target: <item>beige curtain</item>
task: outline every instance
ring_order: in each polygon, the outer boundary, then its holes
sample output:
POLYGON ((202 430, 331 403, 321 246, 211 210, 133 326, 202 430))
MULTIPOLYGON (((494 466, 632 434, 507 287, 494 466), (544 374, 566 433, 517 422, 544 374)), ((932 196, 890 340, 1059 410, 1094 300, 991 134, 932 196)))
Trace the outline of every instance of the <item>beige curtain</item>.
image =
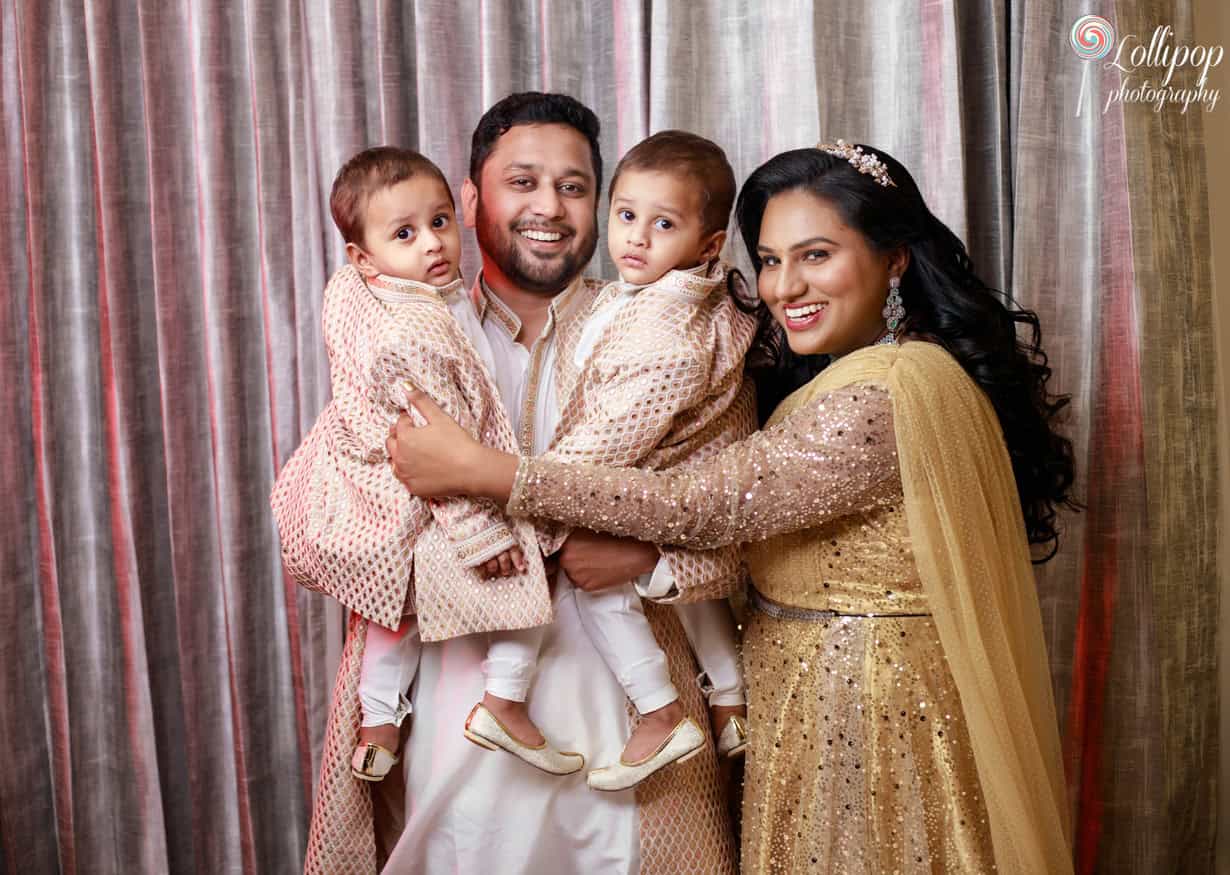
MULTIPOLYGON (((566 90, 588 103, 602 119, 606 166, 649 131, 682 126, 725 146, 741 178, 774 152, 840 136, 885 147, 912 169, 935 211, 965 239, 987 278, 1040 312, 1059 387, 1073 395, 1071 422, 1088 512, 1068 519, 1062 553, 1039 574, 1077 829, 1079 872, 1199 872, 1211 870, 1216 772, 1216 493, 1208 231, 1200 111, 1100 106, 1120 74, 1099 67, 1090 75, 1091 106, 1074 115, 1085 66, 1067 43, 1073 21, 1090 10, 1074 0, 818 2, 382 0, 9 0, 0 6, 0 493, 0 622, 0 747, 12 759, 0 773, 0 870, 28 872, 290 872, 300 868, 339 626, 336 612, 283 577, 266 500, 274 476, 328 397, 327 367, 318 325, 321 288, 342 254, 325 205, 332 173, 353 150, 391 141, 421 148, 458 184, 467 168, 469 135, 483 108, 515 89, 566 90)), ((1171 24, 1179 41, 1196 42, 1186 2, 1104 2, 1100 10, 1122 35, 1171 24)), ((478 263, 468 242, 467 276, 478 263)))

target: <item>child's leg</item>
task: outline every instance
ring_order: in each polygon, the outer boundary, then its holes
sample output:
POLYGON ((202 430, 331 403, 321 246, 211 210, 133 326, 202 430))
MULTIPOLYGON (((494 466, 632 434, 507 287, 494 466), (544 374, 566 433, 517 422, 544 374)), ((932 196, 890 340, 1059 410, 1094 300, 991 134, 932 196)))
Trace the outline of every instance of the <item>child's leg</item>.
POLYGON ((487 658, 482 665, 485 677, 485 693, 482 704, 497 717, 516 740, 531 746, 540 745, 545 740, 529 716, 526 701, 530 684, 536 668, 539 651, 546 627, 537 627, 528 629, 490 632, 487 658))
POLYGON ((482 701, 472 709, 465 725, 465 736, 477 745, 493 750, 501 748, 546 772, 556 775, 571 774, 584 768, 584 757, 577 753, 558 750, 548 743, 529 716, 526 700, 537 662, 538 653, 547 627, 490 633, 487 657, 483 664, 485 679, 485 693, 482 701))
POLYGON ((620 683, 639 713, 645 715, 678 700, 678 693, 670 677, 666 656, 658 644, 643 610, 640 598, 632 584, 591 592, 576 589, 575 594, 582 623, 594 646, 620 683))
MULTIPOLYGON (((642 718, 632 733, 622 753, 622 760, 627 763, 640 763, 665 757, 661 765, 690 754, 694 748, 703 744, 703 738, 694 727, 684 734, 700 736, 685 744, 664 746, 683 726, 685 714, 670 675, 666 657, 653 634, 635 589, 630 584, 590 593, 580 590, 575 591, 580 617, 593 644, 616 677, 642 718)), ((598 789, 616 789, 632 785, 625 782, 633 777, 615 776, 616 786, 602 786, 598 789)), ((598 771, 612 774, 621 767, 615 766, 598 771)), ((595 787, 595 773, 591 773, 590 785, 595 787)))
POLYGON ((400 726, 412 707, 405 694, 417 671, 421 648, 418 625, 415 617, 403 617, 398 629, 394 632, 374 623, 368 623, 358 690, 362 713, 358 744, 351 761, 351 771, 355 777, 365 781, 380 781, 386 776, 396 762, 400 738, 400 726))
POLYGON ((721 707, 745 706, 746 701, 741 663, 736 646, 736 631, 733 615, 728 602, 724 599, 674 605, 675 609, 703 673, 702 690, 706 693, 710 706, 721 707))
POLYGON ((398 630, 392 631, 374 623, 368 623, 358 691, 362 710, 361 728, 392 727, 393 751, 396 747, 397 729, 411 710, 411 705, 405 694, 417 671, 421 649, 421 644, 417 619, 411 616, 403 618, 398 630))
POLYGON ((702 690, 707 696, 719 754, 727 757, 739 755, 747 745, 747 709, 741 662, 736 646, 736 633, 733 615, 728 601, 722 599, 674 606, 702 671, 699 679, 702 690))
POLYGON ((525 702, 537 663, 539 651, 547 626, 525 629, 490 633, 487 657, 482 666, 486 680, 485 691, 502 699, 518 702, 525 702))

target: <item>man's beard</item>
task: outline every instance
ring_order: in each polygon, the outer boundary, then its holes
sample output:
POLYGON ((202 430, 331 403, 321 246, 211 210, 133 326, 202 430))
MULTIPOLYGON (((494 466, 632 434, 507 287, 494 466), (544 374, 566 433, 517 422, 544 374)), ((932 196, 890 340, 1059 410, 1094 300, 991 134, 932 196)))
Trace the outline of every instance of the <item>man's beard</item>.
POLYGON ((487 220, 480 197, 476 215, 476 238, 482 253, 492 259, 506 277, 524 291, 552 295, 562 291, 588 264, 596 248, 598 235, 595 221, 587 237, 574 240, 577 245, 550 259, 540 259, 522 251, 515 239, 517 231, 510 227, 502 228, 487 220))

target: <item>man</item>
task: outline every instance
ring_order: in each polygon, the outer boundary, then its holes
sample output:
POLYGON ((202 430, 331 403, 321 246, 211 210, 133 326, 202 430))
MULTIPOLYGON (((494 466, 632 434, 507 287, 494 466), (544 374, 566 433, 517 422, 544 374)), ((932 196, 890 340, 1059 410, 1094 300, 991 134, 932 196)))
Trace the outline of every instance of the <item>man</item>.
MULTIPOLYGON (((512 756, 472 746, 460 732, 470 706, 482 695, 485 639, 473 635, 424 646, 404 755, 407 782, 405 827, 387 862, 386 872, 632 873, 734 873, 734 841, 711 744, 688 764, 672 766, 630 791, 600 794, 587 788, 583 775, 562 778, 539 772, 512 756)), ((601 167, 597 120, 589 109, 563 94, 514 94, 492 107, 480 121, 473 136, 470 174, 461 191, 465 224, 475 229, 484 265, 473 287, 484 334, 471 339, 488 360, 525 452, 542 452, 549 445, 559 418, 559 402, 577 377, 572 352, 600 284, 580 277, 596 246, 601 167)), ((554 592, 555 623, 547 630, 529 700, 531 717, 556 746, 585 753, 588 768, 615 762, 628 736, 629 711, 624 692, 592 645, 575 608, 573 585, 590 590, 620 584, 652 571, 669 577, 675 569, 651 546, 581 531, 570 535, 557 555, 562 571, 554 592)), ((329 741, 308 852, 308 868, 334 872, 343 858, 330 850, 347 846, 357 831, 370 828, 370 810, 344 781, 328 781, 329 741)), ((706 726, 705 707, 693 680, 696 670, 683 632, 672 612, 649 604, 645 610, 671 663, 672 678, 686 710, 706 726)), ((330 740, 349 691, 346 667, 358 649, 348 644, 336 692, 330 740)))
MULTIPOLYGON (((413 703, 419 718, 407 742, 407 825, 388 865, 393 872, 473 871, 646 873, 734 871, 734 848, 711 746, 700 761, 670 768, 635 791, 607 794, 588 790, 583 779, 549 777, 502 753, 486 753, 466 743, 456 728, 468 709, 464 696, 482 687, 483 642, 456 638, 425 651, 413 703)), ((545 451, 559 422, 559 402, 577 376, 571 353, 600 284, 580 278, 595 249, 601 173, 597 120, 591 111, 566 95, 515 94, 492 107, 478 124, 473 140, 470 173, 460 192, 466 225, 475 229, 484 265, 474 291, 499 386, 526 453, 545 451)), ((653 570, 659 558, 655 547, 588 533, 573 533, 559 554, 563 574, 555 589, 556 621, 547 634, 529 702, 534 721, 562 748, 584 752, 591 768, 615 762, 628 735, 628 705, 623 691, 590 642, 571 597, 572 582, 589 589, 618 584, 653 570)), ((679 665, 673 680, 702 724, 706 713, 693 680, 696 670, 674 613, 662 609, 652 618, 662 645, 679 665)))

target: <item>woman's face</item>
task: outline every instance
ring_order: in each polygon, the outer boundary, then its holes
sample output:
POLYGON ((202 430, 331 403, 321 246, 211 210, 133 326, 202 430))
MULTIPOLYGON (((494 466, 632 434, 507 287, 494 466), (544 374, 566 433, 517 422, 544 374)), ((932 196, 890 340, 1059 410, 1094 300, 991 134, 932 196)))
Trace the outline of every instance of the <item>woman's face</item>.
POLYGON ((759 294, 783 329, 792 352, 802 355, 824 354, 839 356, 875 342, 887 330, 883 311, 891 277, 903 274, 908 258, 904 250, 886 255, 872 249, 863 235, 845 223, 836 209, 826 200, 800 188, 771 196, 764 211, 757 248, 762 265, 758 278, 759 294))

